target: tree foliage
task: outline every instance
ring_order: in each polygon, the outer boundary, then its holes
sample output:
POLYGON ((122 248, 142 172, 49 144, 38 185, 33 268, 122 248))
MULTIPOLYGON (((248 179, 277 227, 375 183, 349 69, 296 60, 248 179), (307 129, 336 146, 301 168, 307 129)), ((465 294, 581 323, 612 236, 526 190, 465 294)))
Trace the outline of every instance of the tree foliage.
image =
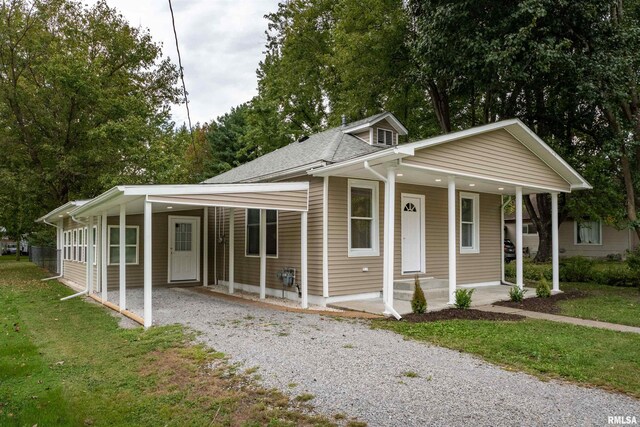
POLYGON ((33 229, 33 219, 71 199, 93 197, 113 185, 134 182, 175 182, 190 179, 189 173, 185 170, 183 158, 189 144, 183 131, 174 130, 168 121, 170 104, 177 102, 176 69, 167 59, 163 59, 160 46, 153 42, 148 31, 130 26, 122 16, 102 2, 90 8, 72 0, 10 0, 0 4, 0 163, 4 169, 0 175, 3 202, 0 206, 0 223, 14 234, 23 234, 33 229))

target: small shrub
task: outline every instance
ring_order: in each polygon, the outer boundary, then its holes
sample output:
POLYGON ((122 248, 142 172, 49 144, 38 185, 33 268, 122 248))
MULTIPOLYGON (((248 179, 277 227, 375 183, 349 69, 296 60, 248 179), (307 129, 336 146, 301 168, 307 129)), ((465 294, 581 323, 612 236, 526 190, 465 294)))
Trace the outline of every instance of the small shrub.
POLYGON ((427 309, 427 302, 423 291, 421 288, 420 281, 417 275, 415 278, 415 287, 413 295, 411 302, 412 312, 415 314, 424 314, 427 309))
POLYGON ((628 287, 638 286, 640 282, 640 277, 630 268, 626 265, 612 265, 594 273, 593 281, 601 285, 628 287))
POLYGON ((630 270, 636 277, 640 278, 640 245, 633 250, 627 253, 626 263, 630 270))
POLYGON ((515 286, 512 286, 509 292, 509 296, 511 301, 519 303, 523 301, 524 297, 525 294, 527 290, 523 288, 524 289, 520 289, 517 285, 513 285, 515 286))
POLYGON ((468 309, 470 306, 474 289, 470 288, 468 289, 457 289, 455 292, 455 307, 459 309, 468 309))
POLYGON ((516 275, 516 267, 515 262, 511 262, 513 263, 505 264, 504 268, 505 270, 505 279, 513 281, 515 281, 516 275))
POLYGON ((560 267, 560 280, 564 282, 583 282, 590 281, 594 275, 594 261, 588 258, 577 256, 576 257, 564 258, 560 267))
POLYGON ((536 287, 536 296, 540 298, 547 298, 551 296, 551 290, 549 284, 549 282, 545 279, 547 278, 542 278, 536 287))

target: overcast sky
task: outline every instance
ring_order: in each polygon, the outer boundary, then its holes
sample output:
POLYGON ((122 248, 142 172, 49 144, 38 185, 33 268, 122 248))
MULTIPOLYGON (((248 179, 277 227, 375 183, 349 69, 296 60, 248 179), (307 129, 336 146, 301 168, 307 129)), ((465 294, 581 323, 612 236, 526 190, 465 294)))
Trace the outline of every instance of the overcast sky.
MULTIPOLYGON (((256 67, 263 56, 267 24, 264 15, 277 9, 278 0, 172 0, 187 89, 189 97, 192 122, 209 122, 228 111, 232 107, 249 100, 257 93, 256 67)), ((110 6, 118 9, 133 26, 148 28, 154 40, 162 43, 164 56, 169 56, 176 65, 178 64, 172 29, 168 0, 106 0, 110 6)), ((184 104, 172 107, 173 120, 178 124, 186 122, 186 111, 184 104)), ((98 0, 83 0, 85 4, 93 5, 98 0)))

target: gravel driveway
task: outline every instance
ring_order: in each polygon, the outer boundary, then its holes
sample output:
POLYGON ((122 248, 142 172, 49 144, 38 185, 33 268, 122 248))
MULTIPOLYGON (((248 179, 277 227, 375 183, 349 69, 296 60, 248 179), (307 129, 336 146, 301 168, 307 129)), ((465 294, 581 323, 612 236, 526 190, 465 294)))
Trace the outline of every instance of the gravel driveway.
MULTIPOLYGON (((242 362, 246 368, 257 366, 265 386, 274 387, 294 395, 309 393, 315 396, 310 402, 319 411, 331 417, 338 412, 366 421, 370 426, 472 425, 476 426, 519 425, 606 425, 608 415, 636 416, 640 420, 640 401, 629 397, 552 381, 544 382, 523 373, 509 372, 469 355, 419 342, 404 340, 402 336, 388 331, 370 329, 365 322, 357 320, 337 320, 316 315, 290 313, 253 307, 206 296, 185 288, 161 289, 153 289, 154 324, 183 323, 203 333, 199 338, 216 350, 228 354, 233 362, 242 362), (409 371, 417 373, 418 377, 408 377, 403 374, 409 371)), ((128 290, 128 306, 136 312, 142 307, 142 289, 128 290)))

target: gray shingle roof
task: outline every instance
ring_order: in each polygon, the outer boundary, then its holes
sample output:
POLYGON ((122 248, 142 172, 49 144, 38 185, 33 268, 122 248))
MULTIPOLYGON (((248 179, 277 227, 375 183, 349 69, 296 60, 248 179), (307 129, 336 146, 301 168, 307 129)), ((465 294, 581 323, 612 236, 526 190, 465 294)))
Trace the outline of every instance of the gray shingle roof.
MULTIPOLYGON (((343 133, 344 128, 337 127, 312 135, 304 141, 294 142, 226 172, 206 180, 205 183, 229 183, 265 181, 273 176, 292 169, 314 164, 320 162, 324 162, 328 164, 340 162, 385 149, 384 147, 373 146, 349 134, 343 133)), ((351 127, 360 122, 365 123, 380 114, 350 124, 346 127, 351 127)))

